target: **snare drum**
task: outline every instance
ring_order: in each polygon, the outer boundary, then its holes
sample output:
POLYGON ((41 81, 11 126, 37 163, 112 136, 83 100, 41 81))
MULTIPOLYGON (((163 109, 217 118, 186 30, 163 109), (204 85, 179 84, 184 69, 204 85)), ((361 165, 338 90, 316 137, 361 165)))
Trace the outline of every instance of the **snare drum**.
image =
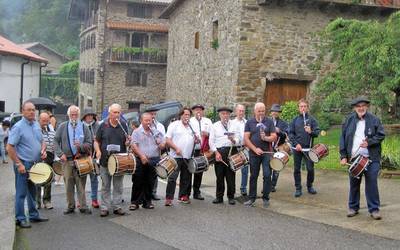
POLYGON ((369 164, 370 162, 369 158, 361 155, 358 155, 355 159, 351 165, 348 170, 351 176, 357 178, 359 177, 369 164))
POLYGON ((77 168, 79 176, 82 177, 93 172, 94 171, 94 167, 92 158, 87 156, 88 157, 84 157, 74 160, 75 167, 77 168))
POLYGON ((285 152, 290 155, 291 155, 291 147, 289 143, 284 143, 282 144, 277 147, 277 151, 284 152, 285 152))
POLYGON ((155 168, 155 170, 158 176, 163 179, 167 179, 176 169, 178 165, 177 164, 176 160, 172 157, 166 154, 164 155, 163 155, 161 159, 157 164, 155 168))
POLYGON ((241 169, 249 163, 248 153, 247 149, 244 149, 235 154, 228 157, 230 169, 233 171, 237 171, 241 169))
POLYGON ((286 166, 289 161, 289 154, 284 151, 280 151, 273 154, 273 158, 270 161, 270 167, 274 170, 279 172, 280 171, 286 166))
POLYGON ((208 170, 209 166, 209 164, 208 160, 206 156, 199 156, 195 157, 192 157, 190 160, 189 158, 188 167, 189 172, 193 174, 198 173, 204 172, 208 170))
POLYGON ((109 157, 108 162, 108 169, 111 176, 118 176, 126 174, 134 174, 134 173, 136 169, 136 160, 133 154, 129 153, 121 153, 117 154, 113 154, 109 157))
POLYGON ((48 184, 53 180, 54 174, 52 169, 51 166, 45 163, 38 163, 34 165, 33 165, 29 171, 29 180, 36 185, 44 186, 48 184))
POLYGON ((327 146, 323 144, 316 144, 308 153, 308 155, 311 161, 315 162, 313 163, 318 163, 321 159, 329 155, 329 150, 327 146))
POLYGON ((59 161, 54 161, 52 165, 53 169, 53 170, 55 173, 56 174, 62 176, 63 174, 63 164, 59 161))

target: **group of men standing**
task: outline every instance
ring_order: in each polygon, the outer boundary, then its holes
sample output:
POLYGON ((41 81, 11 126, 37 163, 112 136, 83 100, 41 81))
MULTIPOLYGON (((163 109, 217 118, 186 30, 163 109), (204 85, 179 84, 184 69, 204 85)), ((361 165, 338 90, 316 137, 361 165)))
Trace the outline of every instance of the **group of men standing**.
MULTIPOLYGON (((97 121, 95 112, 86 112, 80 120, 80 109, 75 105, 70 106, 67 113, 69 119, 63 123, 55 130, 49 124, 49 114, 40 113, 38 124, 35 119, 35 106, 30 102, 25 102, 22 108, 23 118, 11 129, 7 149, 11 159, 13 160, 16 179, 16 196, 15 207, 17 224, 24 228, 30 226, 24 211, 24 199, 28 199, 29 217, 30 222, 48 221, 40 216, 36 206, 41 200, 40 191, 28 180, 30 168, 37 162, 43 160, 51 166, 55 158, 59 158, 63 165, 67 204, 64 214, 73 214, 77 206, 82 214, 91 214, 85 195, 86 176, 80 176, 73 162, 83 156, 89 156, 99 160, 102 183, 100 205, 97 199, 98 178, 94 172, 90 175, 92 191, 92 207, 96 208, 100 207, 100 215, 105 218, 111 209, 116 216, 126 214, 122 207, 123 176, 112 176, 107 168, 109 155, 116 153, 134 152, 136 159, 136 170, 132 177, 132 188, 130 210, 137 210, 141 204, 145 209, 154 209, 152 199, 156 199, 157 179, 155 168, 164 151, 177 162, 177 168, 168 178, 165 200, 165 206, 172 206, 178 177, 180 175, 178 201, 188 205, 193 190, 193 199, 204 200, 200 190, 203 173, 190 174, 187 162, 192 158, 211 151, 215 156, 216 194, 213 204, 223 203, 226 181, 228 204, 235 205, 235 172, 227 165, 228 157, 246 148, 249 153, 249 165, 241 169, 242 176, 240 189, 242 196, 247 196, 248 173, 250 168, 249 194, 245 206, 254 206, 257 195, 257 182, 261 166, 263 171, 263 183, 262 198, 264 207, 269 207, 270 192, 275 192, 279 173, 272 171, 269 164, 273 154, 281 144, 290 142, 294 159, 294 169, 295 197, 302 196, 301 173, 301 165, 304 160, 307 170, 307 191, 311 194, 318 193, 314 187, 314 164, 303 151, 313 147, 313 140, 320 132, 317 121, 309 113, 309 103, 302 98, 298 103, 298 114, 289 125, 280 118, 281 107, 275 103, 270 110, 270 118, 266 114, 266 106, 262 103, 256 103, 254 107, 254 116, 248 120, 244 119, 245 109, 242 104, 235 107, 236 118, 230 119, 233 110, 228 107, 218 108, 219 121, 214 123, 204 116, 205 107, 201 104, 182 108, 179 114, 178 120, 172 122, 165 131, 164 126, 155 119, 156 110, 148 110, 141 114, 139 127, 129 134, 128 125, 121 120, 121 106, 113 103, 109 108, 109 116, 101 122, 97 121), (78 195, 78 205, 75 201, 75 189, 78 195)), ((348 116, 343 126, 340 142, 341 165, 348 164, 357 152, 368 157, 372 162, 364 173, 366 180, 366 193, 369 212, 374 219, 380 219, 377 177, 380 166, 381 143, 385 136, 380 120, 368 111, 369 99, 357 98, 351 104, 355 111, 348 116)), ((349 209, 348 217, 358 215, 361 179, 350 177, 349 209)), ((44 187, 43 206, 51 210, 51 183, 44 187)))

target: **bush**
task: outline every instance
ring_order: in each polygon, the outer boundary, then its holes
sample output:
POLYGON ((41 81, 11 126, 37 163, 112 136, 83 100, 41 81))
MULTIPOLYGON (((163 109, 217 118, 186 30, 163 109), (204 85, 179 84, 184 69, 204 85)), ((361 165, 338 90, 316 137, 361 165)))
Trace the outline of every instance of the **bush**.
POLYGON ((60 67, 60 74, 63 75, 69 75, 78 76, 79 68, 79 60, 75 60, 64 64, 60 67))
POLYGON ((320 112, 315 115, 315 117, 319 125, 319 128, 322 130, 328 130, 330 127, 330 113, 324 112, 320 112))
POLYGON ((387 168, 393 168, 400 169, 400 136, 398 135, 394 135, 392 136, 387 136, 383 142, 382 145, 382 156, 383 160, 382 163, 382 167, 387 168))
POLYGON ((217 120, 218 116, 217 111, 216 113, 216 108, 214 107, 211 109, 206 110, 205 115, 208 118, 213 122, 215 122, 217 120))
POLYGON ((281 119, 289 123, 298 115, 298 107, 297 102, 293 101, 288 101, 290 102, 286 102, 282 107, 281 119))

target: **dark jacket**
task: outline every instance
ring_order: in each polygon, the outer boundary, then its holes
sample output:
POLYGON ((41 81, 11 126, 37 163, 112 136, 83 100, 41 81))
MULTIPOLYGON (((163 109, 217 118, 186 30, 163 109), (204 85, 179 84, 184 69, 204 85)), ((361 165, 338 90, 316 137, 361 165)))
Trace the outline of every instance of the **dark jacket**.
MULTIPOLYGON (((368 112, 364 115, 365 123, 365 129, 364 133, 367 138, 368 146, 367 148, 369 152, 370 160, 375 161, 380 161, 381 157, 381 143, 385 137, 384 129, 379 118, 372 114, 368 112)), ((346 119, 342 127, 342 133, 340 139, 340 155, 341 159, 345 158, 350 159, 352 154, 353 140, 356 129, 356 125, 359 120, 357 113, 353 111, 346 119)))
MULTIPOLYGON (((56 132, 56 134, 54 138, 54 142, 55 152, 58 157, 61 157, 64 153, 67 157, 67 158, 71 160, 74 157, 72 153, 71 147, 69 143, 68 126, 68 122, 70 121, 66 121, 61 124, 60 125, 56 132)), ((90 133, 88 127, 82 124, 83 128, 84 136, 84 140, 79 149, 79 153, 83 154, 87 154, 91 149, 92 141, 90 133)))
POLYGON ((289 127, 289 138, 292 146, 294 147, 298 144, 299 144, 304 148, 312 147, 313 145, 311 141, 313 138, 318 137, 318 136, 320 132, 319 126, 315 118, 310 115, 307 112, 305 116, 305 121, 302 114, 296 116, 290 124, 289 127), (304 128, 306 122, 306 125, 311 127, 311 134, 308 134, 304 128))
POLYGON ((287 136, 288 130, 288 123, 279 118, 277 119, 276 120, 276 127, 280 129, 280 131, 277 135, 279 139, 278 144, 278 146, 284 144, 287 136))

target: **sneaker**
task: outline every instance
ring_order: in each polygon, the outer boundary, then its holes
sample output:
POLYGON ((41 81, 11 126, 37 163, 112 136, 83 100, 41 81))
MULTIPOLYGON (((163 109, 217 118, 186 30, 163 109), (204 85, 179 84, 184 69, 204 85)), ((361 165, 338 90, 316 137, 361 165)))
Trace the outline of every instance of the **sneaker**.
POLYGON ((88 214, 92 214, 91 210, 88 208, 82 208, 84 209, 79 209, 80 213, 90 215, 88 214))
POLYGON ((382 218, 379 212, 380 211, 374 211, 369 215, 375 220, 381 220, 382 218))
POLYGON ((105 217, 109 215, 109 211, 107 210, 101 210, 100 215, 101 217, 105 217))
POLYGON ((218 204, 223 203, 223 198, 216 198, 211 202, 214 204, 218 204))
POLYGON ((120 216, 125 215, 125 213, 122 208, 117 208, 119 209, 116 209, 112 212, 116 215, 122 215, 120 216))
POLYGON ((172 199, 166 199, 165 202, 165 206, 172 206, 173 204, 172 203, 172 199))
POLYGON ((263 206, 264 208, 268 208, 270 204, 269 201, 270 200, 263 200, 263 206))
POLYGON ((235 205, 236 203, 237 202, 233 199, 229 199, 228 203, 231 205, 235 205))
POLYGON ((276 187, 274 186, 271 187, 271 192, 276 192, 276 187))
POLYGON ((79 202, 76 202, 76 207, 79 208, 81 207, 79 202))
POLYGON ((180 202, 184 204, 190 204, 190 200, 187 195, 183 195, 180 199, 180 202))
POLYGON ((353 209, 349 209, 347 215, 347 217, 350 217, 348 218, 356 216, 358 213, 358 211, 353 209))
POLYGON ((255 200, 250 199, 250 200, 247 201, 243 204, 246 206, 251 207, 255 207, 255 200))
POLYGON ((52 202, 48 202, 44 203, 44 208, 48 210, 53 209, 53 207, 51 203, 52 202))
POLYGON ((294 194, 294 197, 298 198, 299 197, 302 195, 302 191, 299 189, 297 189, 294 194))
POLYGON ((99 208, 99 204, 97 200, 92 200, 92 207, 95 208, 99 208))
POLYGON ((8 164, 8 162, 4 160, 3 159, 3 164, 8 164))
POLYGON ((245 190, 241 190, 241 195, 243 196, 247 196, 247 191, 245 190))
POLYGON ((309 187, 308 189, 308 193, 313 195, 316 194, 317 194, 317 192, 313 187, 309 187))

